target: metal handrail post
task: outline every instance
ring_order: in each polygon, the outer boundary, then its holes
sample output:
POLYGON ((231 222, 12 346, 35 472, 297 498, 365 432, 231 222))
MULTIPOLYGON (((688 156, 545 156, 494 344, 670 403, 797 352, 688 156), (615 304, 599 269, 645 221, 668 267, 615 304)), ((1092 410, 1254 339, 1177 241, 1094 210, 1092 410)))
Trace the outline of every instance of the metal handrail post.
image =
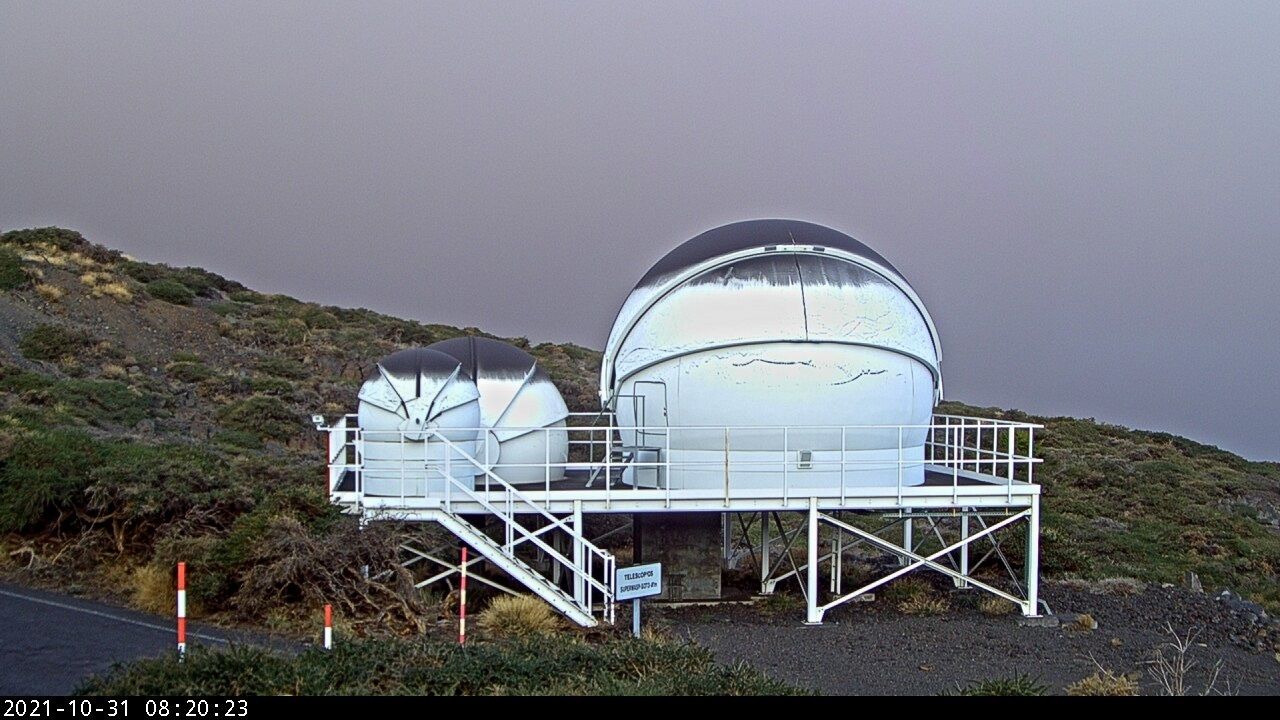
MULTIPOLYGON (((671 434, 669 428, 665 435, 665 451, 661 462, 658 467, 665 477, 666 493, 666 507, 671 508, 671 456, 670 452, 671 434)), ((637 481, 637 487, 640 485, 637 481)))
POLYGON ((789 493, 789 475, 788 471, 789 461, 789 430, 787 426, 783 426, 783 431, 783 481, 783 490, 784 502, 789 493))
POLYGON ((1027 480, 1028 484, 1034 484, 1034 475, 1033 477, 1035 463, 1034 460, 1034 426, 1027 427, 1028 435, 1027 475, 1027 480))
POLYGON ((901 508, 903 503, 902 494, 904 469, 903 434, 903 427, 899 425, 897 431, 897 452, 898 458, 896 494, 898 507, 901 508))
POLYGON ((840 468, 840 490, 841 504, 844 505, 847 497, 846 492, 846 469, 847 443, 846 438, 847 430, 847 426, 841 426, 841 433, 840 468))
POLYGON ((1015 440, 1014 438, 1015 426, 1010 426, 1008 436, 1008 481, 1011 486, 1014 479, 1014 460, 1015 440))

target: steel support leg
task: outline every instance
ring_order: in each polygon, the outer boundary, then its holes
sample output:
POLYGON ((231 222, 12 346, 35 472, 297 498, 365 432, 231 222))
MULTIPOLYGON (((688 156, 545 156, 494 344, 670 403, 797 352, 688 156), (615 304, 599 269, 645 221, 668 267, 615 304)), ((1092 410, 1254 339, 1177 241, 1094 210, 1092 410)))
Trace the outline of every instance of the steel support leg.
POLYGON ((1039 540, 1040 523, 1039 506, 1039 495, 1033 495, 1027 528, 1026 577, 1027 602, 1023 610, 1024 615, 1030 617, 1039 616, 1038 598, 1039 540))
MULTIPOLYGON (((914 552, 913 531, 913 519, 908 515, 904 515, 903 526, 903 549, 910 553, 914 552)), ((904 566, 909 563, 905 556, 900 559, 900 564, 904 566)))
POLYGON ((732 530, 729 513, 721 513, 722 533, 722 565, 727 568, 732 554, 732 530))
POLYGON ((833 546, 831 554, 831 568, 830 589, 831 593, 838 595, 842 593, 842 578, 843 532, 837 531, 832 541, 833 546))
POLYGON ((969 534, 969 515, 962 511, 960 532, 962 541, 966 541, 960 548, 960 565, 959 569, 960 573, 966 579, 956 579, 955 586, 962 589, 967 589, 969 585, 967 578, 969 574, 969 545, 967 541, 969 534))
POLYGON ((573 581, 573 591, 575 602, 581 607, 584 603, 584 581, 581 573, 584 569, 583 556, 584 549, 582 544, 583 532, 583 524, 582 505, 580 500, 575 500, 573 508, 573 519, 572 523, 573 531, 573 560, 575 571, 573 581))
POLYGON ((770 574, 770 532, 767 512, 761 512, 761 536, 760 569, 761 594, 767 594, 771 593, 771 589, 768 585, 767 581, 770 574))
POLYGON ((808 523, 807 598, 807 611, 806 624, 818 624, 822 622, 823 613, 818 604, 818 575, 819 559, 818 555, 819 535, 819 516, 816 498, 811 497, 809 502, 808 523))

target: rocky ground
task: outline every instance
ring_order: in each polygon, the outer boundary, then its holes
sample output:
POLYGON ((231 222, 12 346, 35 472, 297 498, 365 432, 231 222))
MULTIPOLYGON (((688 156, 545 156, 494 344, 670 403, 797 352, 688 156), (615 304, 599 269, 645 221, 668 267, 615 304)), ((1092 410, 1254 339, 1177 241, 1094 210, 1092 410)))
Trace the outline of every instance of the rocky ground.
POLYGON ((941 615, 906 615, 884 600, 847 605, 831 611, 822 626, 805 626, 801 602, 773 601, 751 605, 659 609, 655 616, 673 632, 711 648, 722 663, 744 661, 773 676, 828 694, 936 694, 979 681, 1029 674, 1057 693, 1101 667, 1136 678, 1142 694, 1159 694, 1159 685, 1149 661, 1156 650, 1179 635, 1195 634, 1187 657, 1196 664, 1186 676, 1192 692, 1201 692, 1215 663, 1223 662, 1215 689, 1228 693, 1280 695, 1280 622, 1266 616, 1259 607, 1230 595, 1210 595, 1174 587, 1144 586, 1132 595, 1105 585, 1051 582, 1041 592, 1059 621, 1056 626, 1026 626, 1016 614, 989 616, 979 610, 976 590, 950 592, 950 609, 941 615), (1094 620, 1076 621, 1084 613, 1094 620))

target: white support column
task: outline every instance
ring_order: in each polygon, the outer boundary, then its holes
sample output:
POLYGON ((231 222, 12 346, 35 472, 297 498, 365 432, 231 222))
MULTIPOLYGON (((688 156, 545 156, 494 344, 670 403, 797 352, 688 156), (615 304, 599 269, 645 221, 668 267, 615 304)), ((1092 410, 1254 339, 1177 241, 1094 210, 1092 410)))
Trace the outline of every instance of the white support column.
MULTIPOLYGON (((914 552, 913 531, 913 520, 909 514, 904 514, 903 527, 903 549, 910 553, 914 552)), ((904 566, 908 564, 908 560, 905 556, 899 559, 900 564, 904 566)))
MULTIPOLYGON (((549 543, 554 550, 562 555, 566 554, 566 549, 565 537, 563 533, 556 531, 551 534, 549 543)), ((561 562, 551 559, 549 563, 551 569, 552 581, 557 587, 561 587, 563 572, 563 566, 561 562)))
MULTIPOLYGON (((969 543, 966 542, 960 546, 960 564, 959 571, 961 575, 967 578, 969 571, 969 543)), ((970 519, 966 509, 962 508, 960 533, 962 541, 967 541, 969 536, 970 524, 970 519)), ((955 584, 957 588, 966 589, 970 586, 966 579, 956 579, 955 584)))
POLYGON ((832 541, 830 590, 832 594, 838 596, 842 594, 842 576, 843 532, 837 531, 832 541))
POLYGON ((584 569, 583 558, 583 520, 581 500, 575 500, 573 507, 572 525, 573 531, 573 560, 575 571, 573 581, 573 595, 576 603, 581 607, 584 603, 584 582, 581 573, 584 569))
POLYGON ((769 513, 766 511, 760 513, 761 519, 760 581, 761 583, 761 594, 769 594, 771 591, 768 587, 766 582, 770 573, 770 536, 769 513))
POLYGON ((732 530, 731 523, 732 515, 729 513, 721 513, 722 531, 722 566, 729 570, 729 562, 731 558, 732 550, 732 530))
POLYGON ((1039 540, 1040 525, 1039 506, 1039 495, 1033 495, 1027 529, 1026 576, 1027 604, 1024 608, 1024 616, 1035 617, 1039 616, 1038 596, 1039 540))
POLYGON ((806 624, 818 624, 822 622, 823 612, 819 609, 818 600, 818 577, 819 557, 818 553, 819 527, 819 516, 816 497, 811 497, 809 502, 808 523, 807 582, 807 611, 806 624))

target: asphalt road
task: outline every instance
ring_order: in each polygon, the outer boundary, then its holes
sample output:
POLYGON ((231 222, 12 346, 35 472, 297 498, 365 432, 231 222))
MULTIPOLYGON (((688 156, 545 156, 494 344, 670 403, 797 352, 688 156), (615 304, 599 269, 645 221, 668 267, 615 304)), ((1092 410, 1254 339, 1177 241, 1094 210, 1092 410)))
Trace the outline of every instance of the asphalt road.
MULTIPOLYGON (((175 652, 176 634, 173 620, 110 605, 4 583, 0 584, 0 695, 44 694, 57 695, 70 693, 89 675, 105 671, 114 663, 175 652)), ((188 628, 188 641, 209 644, 251 641, 249 637, 236 633, 195 625, 188 628)))

